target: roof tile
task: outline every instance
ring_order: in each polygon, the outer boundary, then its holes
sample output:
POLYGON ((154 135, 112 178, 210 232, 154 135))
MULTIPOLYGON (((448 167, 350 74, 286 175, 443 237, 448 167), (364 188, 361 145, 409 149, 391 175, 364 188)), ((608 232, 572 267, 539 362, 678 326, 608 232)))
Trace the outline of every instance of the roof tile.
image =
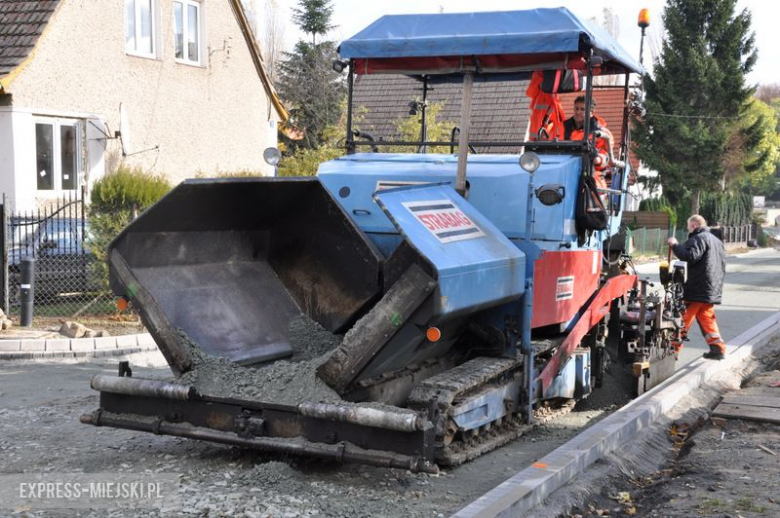
MULTIPOLYGON (((501 79, 488 82, 475 82, 472 106, 471 139, 479 141, 499 141, 522 140, 529 120, 529 103, 525 93, 528 83, 518 75, 509 75, 501 79)), ((398 121, 409 116, 409 103, 422 97, 422 84, 412 77, 399 75, 361 75, 356 78, 353 96, 355 107, 362 107, 362 119, 356 124, 363 129, 372 132, 375 138, 397 139, 396 125, 398 121)), ((597 105, 596 113, 603 117, 619 143, 622 137, 623 87, 597 87, 593 90, 597 105)), ((453 128, 459 119, 461 99, 460 84, 434 84, 428 91, 428 102, 443 104, 438 120, 451 122, 453 128)), ((560 94, 563 111, 570 114, 573 100, 582 93, 560 94)), ((517 153, 520 149, 511 147, 477 149, 484 153, 517 153)), ((631 152, 632 165, 637 171, 639 163, 631 152)))
POLYGON ((32 1, 8 0, 0 0, 0 77, 9 73, 29 55, 46 26, 52 14, 61 0, 32 1))

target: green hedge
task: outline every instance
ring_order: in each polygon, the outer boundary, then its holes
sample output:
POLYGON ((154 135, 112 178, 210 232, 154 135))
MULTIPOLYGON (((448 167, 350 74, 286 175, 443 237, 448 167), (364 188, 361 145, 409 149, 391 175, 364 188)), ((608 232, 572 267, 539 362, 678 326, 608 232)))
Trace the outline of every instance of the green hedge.
POLYGON ((729 193, 717 192, 715 193, 706 193, 702 195, 700 207, 700 214, 707 220, 708 224, 713 225, 717 222, 722 226, 741 226, 750 224, 753 206, 752 196, 744 193, 729 193))
MULTIPOLYGON (((717 222, 722 226, 740 226, 749 224, 752 212, 752 198, 749 194, 741 193, 714 192, 702 194, 700 206, 700 214, 707 220, 708 224, 713 225, 717 222)), ((674 227, 685 227, 687 220, 690 215, 690 206, 687 201, 678 206, 673 206, 664 196, 656 198, 641 200, 639 209, 645 211, 656 211, 665 212, 670 215, 670 224, 674 227)))
POLYGON ((108 273, 107 250, 110 243, 132 220, 134 210, 143 211, 158 200, 171 189, 170 183, 162 176, 150 176, 141 170, 122 167, 115 172, 108 174, 94 183, 91 194, 91 203, 89 211, 89 224, 88 247, 96 259, 92 265, 92 273, 97 284, 103 289, 108 290, 108 273))
MULTIPOLYGON (((660 197, 641 200, 639 210, 643 211, 662 212, 667 213, 670 218, 670 223, 671 227, 675 228, 681 219, 679 213, 679 208, 672 206, 668 199, 661 195, 660 197)), ((686 216, 684 216, 681 221, 685 221, 686 216)))

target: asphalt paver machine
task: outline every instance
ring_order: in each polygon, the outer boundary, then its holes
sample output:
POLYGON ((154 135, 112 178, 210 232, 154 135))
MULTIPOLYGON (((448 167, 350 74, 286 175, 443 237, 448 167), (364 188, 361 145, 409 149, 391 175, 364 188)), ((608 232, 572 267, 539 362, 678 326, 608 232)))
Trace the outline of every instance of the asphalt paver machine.
POLYGON ((198 367, 186 336, 208 356, 228 359, 246 369, 257 369, 293 357, 289 321, 304 314, 334 333, 346 333, 343 342, 324 358, 315 374, 341 396, 342 402, 303 401, 293 404, 213 394, 181 382, 98 376, 91 383, 101 393, 100 408, 81 417, 85 423, 200 439, 307 456, 423 471, 464 462, 515 439, 548 409, 586 397, 601 384, 608 361, 626 373, 626 390, 638 395, 672 375, 675 361, 671 340, 680 333, 682 264, 668 267, 658 294, 634 274, 617 240, 629 177, 628 152, 629 76, 643 70, 609 35, 562 8, 507 12, 385 16, 340 45, 340 66, 346 69, 349 99, 345 156, 322 164, 316 178, 197 179, 183 182, 129 225, 109 247, 111 288, 134 304, 177 378, 198 367), (468 138, 474 80, 511 73, 529 76, 537 72, 578 73, 588 102, 596 75, 625 74, 623 139, 609 152, 609 186, 588 190, 599 150, 586 113, 586 140, 570 141, 519 128, 517 142, 477 142, 468 138), (358 74, 403 74, 427 81, 445 81, 463 86, 458 140, 451 142, 417 142, 421 150, 455 145, 457 153, 392 153, 394 142, 366 139, 353 125, 353 85, 358 74), (521 146, 521 154, 474 154, 470 147, 521 146), (602 228, 586 228, 581 217, 586 210, 601 210, 602 228))

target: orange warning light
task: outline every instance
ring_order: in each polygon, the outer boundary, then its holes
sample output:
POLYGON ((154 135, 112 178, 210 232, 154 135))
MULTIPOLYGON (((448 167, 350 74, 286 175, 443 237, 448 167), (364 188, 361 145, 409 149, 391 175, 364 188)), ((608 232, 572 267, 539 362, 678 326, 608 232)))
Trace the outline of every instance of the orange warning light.
POLYGON ((117 310, 121 312, 125 311, 128 307, 128 302, 125 298, 121 297, 116 300, 116 306, 117 310))
POLYGON ((429 341, 432 342, 436 342, 440 340, 441 338, 441 331, 436 327, 430 327, 426 332, 426 336, 429 341))
POLYGON ((638 26, 643 29, 648 27, 650 24, 650 18, 649 9, 643 7, 640 11, 638 18, 638 26))

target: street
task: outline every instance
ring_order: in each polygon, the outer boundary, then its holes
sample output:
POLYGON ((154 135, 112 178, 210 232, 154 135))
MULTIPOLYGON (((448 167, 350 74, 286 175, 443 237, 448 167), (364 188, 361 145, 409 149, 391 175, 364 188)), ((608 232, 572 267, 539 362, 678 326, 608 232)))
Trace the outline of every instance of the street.
MULTIPOLYGON (((456 469, 448 469, 437 476, 352 465, 339 465, 266 454, 254 451, 191 440, 80 424, 78 417, 99 407, 98 395, 88 387, 93 374, 115 374, 117 358, 104 358, 81 362, 7 362, 0 364, 0 474, 113 473, 178 474, 182 510, 171 510, 171 515, 300 516, 442 516, 449 515, 564 443, 626 402, 618 391, 605 386, 568 414, 538 427, 520 439, 456 469)), ((780 252, 767 250, 729 259, 725 303, 717 309, 723 335, 728 340, 780 309, 780 252)), ((135 378, 166 377, 171 373, 158 352, 131 357, 135 378)), ((700 335, 694 331, 684 350, 682 364, 700 356, 706 347, 700 335)), ((73 510, 39 511, 32 509, 28 516, 72 515, 73 510)), ((126 509, 110 513, 114 516, 136 516, 139 510, 126 509)), ((642 266, 639 272, 649 275, 654 267, 642 266)), ((104 511, 94 511, 94 517, 107 515, 104 511)))

